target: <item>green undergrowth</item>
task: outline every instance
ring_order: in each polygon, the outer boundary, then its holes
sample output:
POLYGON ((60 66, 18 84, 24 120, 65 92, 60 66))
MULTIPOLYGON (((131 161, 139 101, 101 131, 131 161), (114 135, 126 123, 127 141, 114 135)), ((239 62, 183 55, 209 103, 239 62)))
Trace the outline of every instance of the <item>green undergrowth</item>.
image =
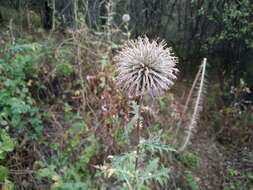
POLYGON ((1 165, 0 174, 0 184, 3 184, 3 187, 7 189, 13 189, 13 185, 9 180, 9 168, 6 166, 4 161, 13 150, 14 152, 16 145, 21 139, 17 138, 20 136, 28 136, 32 140, 39 139, 42 134, 43 126, 39 109, 34 98, 32 96, 29 90, 29 78, 30 78, 36 75, 36 69, 38 61, 38 55, 41 51, 41 45, 38 43, 24 43, 20 43, 15 45, 8 44, 3 48, 1 48, 0 65, 0 146, 0 167, 1 165))
POLYGON ((15 128, 16 132, 21 132, 29 128, 30 128, 30 135, 35 137, 41 134, 42 128, 42 122, 39 114, 39 110, 34 99, 31 95, 29 91, 29 77, 31 77, 31 73, 36 73, 37 54, 40 50, 40 45, 36 43, 31 43, 29 44, 22 44, 9 47, 3 51, 4 55, 0 60, 0 84, 2 87, 0 91, 0 103, 1 109, 0 122, 2 127, 11 129, 15 128))

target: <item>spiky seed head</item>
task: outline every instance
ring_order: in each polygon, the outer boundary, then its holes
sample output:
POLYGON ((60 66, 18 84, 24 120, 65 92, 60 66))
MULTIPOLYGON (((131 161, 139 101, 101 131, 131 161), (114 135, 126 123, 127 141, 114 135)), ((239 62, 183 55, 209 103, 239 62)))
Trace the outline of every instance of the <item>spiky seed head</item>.
POLYGON ((155 40, 151 41, 146 37, 142 38, 140 37, 135 40, 130 40, 123 48, 115 57, 114 60, 117 65, 117 71, 116 81, 119 86, 130 96, 141 96, 147 94, 152 96, 156 96, 161 95, 164 91, 169 89, 173 85, 176 78, 177 69, 176 66, 178 58, 174 56, 171 48, 167 48, 165 41, 159 42, 155 40))

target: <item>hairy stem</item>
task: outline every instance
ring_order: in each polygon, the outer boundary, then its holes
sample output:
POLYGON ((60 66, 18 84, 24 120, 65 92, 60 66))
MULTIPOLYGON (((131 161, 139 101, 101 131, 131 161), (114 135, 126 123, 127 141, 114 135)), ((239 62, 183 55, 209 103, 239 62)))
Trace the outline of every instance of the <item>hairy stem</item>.
POLYGON ((138 168, 138 164, 139 160, 138 160, 140 149, 139 151, 140 136, 141 120, 141 111, 143 104, 143 96, 140 96, 139 99, 139 108, 137 118, 136 130, 137 136, 137 144, 136 153, 135 168, 135 173, 137 173, 138 168))

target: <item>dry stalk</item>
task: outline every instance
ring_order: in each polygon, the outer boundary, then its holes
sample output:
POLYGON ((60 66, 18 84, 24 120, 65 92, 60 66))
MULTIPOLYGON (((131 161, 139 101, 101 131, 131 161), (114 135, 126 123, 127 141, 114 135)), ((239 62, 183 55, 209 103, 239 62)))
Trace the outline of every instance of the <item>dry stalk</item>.
MULTIPOLYGON (((192 96, 193 90, 196 85, 197 78, 201 77, 200 78, 200 83, 198 88, 196 100, 194 104, 193 112, 188 129, 187 135, 183 144, 179 149, 179 152, 184 151, 188 144, 189 144, 191 136, 192 136, 193 129, 195 128, 199 114, 201 110, 202 106, 203 94, 205 90, 205 80, 206 68, 207 60, 208 59, 204 58, 203 62, 200 68, 201 73, 201 76, 199 76, 200 74, 198 73, 196 78, 193 84, 193 86, 191 90, 191 94, 189 94, 189 97, 192 96)), ((184 112, 185 110, 186 112, 190 99, 191 98, 188 98, 186 104, 184 112)))

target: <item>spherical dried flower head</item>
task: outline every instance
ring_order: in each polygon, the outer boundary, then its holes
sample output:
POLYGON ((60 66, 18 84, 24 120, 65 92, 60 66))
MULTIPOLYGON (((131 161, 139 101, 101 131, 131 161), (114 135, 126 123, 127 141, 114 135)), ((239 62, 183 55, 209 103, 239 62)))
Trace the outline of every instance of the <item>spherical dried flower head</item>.
POLYGON ((178 71, 175 67, 177 62, 177 58, 173 54, 171 48, 166 48, 166 43, 163 41, 159 43, 155 40, 151 41, 146 37, 142 38, 138 38, 137 40, 131 40, 122 50, 119 54, 115 56, 115 60, 117 64, 117 75, 116 79, 117 83, 121 88, 127 92, 129 96, 141 96, 147 94, 154 96, 161 95, 164 91, 169 89, 175 82, 172 81, 176 79, 175 73, 178 71))
POLYGON ((125 22, 129 22, 130 20, 130 15, 128 14, 124 14, 122 17, 122 21, 125 22))

